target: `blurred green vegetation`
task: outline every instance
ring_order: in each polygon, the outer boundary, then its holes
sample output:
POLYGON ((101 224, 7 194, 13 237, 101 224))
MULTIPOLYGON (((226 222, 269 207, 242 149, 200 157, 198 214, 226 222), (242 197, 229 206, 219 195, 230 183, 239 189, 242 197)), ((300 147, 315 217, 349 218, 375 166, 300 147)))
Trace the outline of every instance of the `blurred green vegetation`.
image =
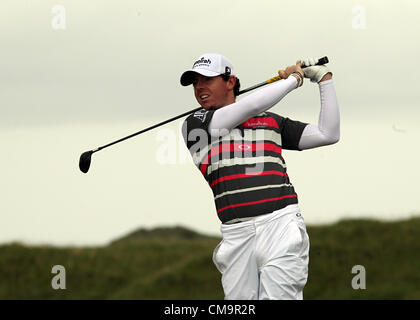
MULTIPOLYGON (((141 229, 103 247, 72 247, 62 248, 50 246, 26 246, 16 243, 0 245, 0 299, 224 299, 219 274, 212 261, 212 251, 221 238, 204 236, 181 227, 147 230, 141 229), (52 290, 51 281, 54 276, 51 272, 53 265, 64 265, 66 272, 66 290, 52 290)), ((304 291, 304 299, 420 299, 420 217, 407 220, 392 222, 384 222, 372 220, 344 220, 332 225, 307 227, 311 243, 309 273, 308 282, 304 291), (350 272, 355 265, 363 265, 366 270, 366 290, 354 290, 351 285, 352 278, 356 275, 350 272)))

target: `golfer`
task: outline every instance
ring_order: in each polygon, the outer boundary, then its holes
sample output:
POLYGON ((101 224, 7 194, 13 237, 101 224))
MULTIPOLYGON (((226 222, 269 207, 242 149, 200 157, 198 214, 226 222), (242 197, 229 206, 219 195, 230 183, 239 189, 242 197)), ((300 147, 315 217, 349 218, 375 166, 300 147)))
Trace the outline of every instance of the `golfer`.
POLYGON ((191 69, 184 72, 180 80, 183 86, 193 85, 195 97, 202 109, 188 116, 182 127, 183 137, 195 163, 212 190, 218 217, 221 222, 222 240, 213 252, 213 262, 221 273, 225 299, 303 299, 303 289, 307 281, 309 257, 309 240, 302 214, 298 205, 298 197, 287 171, 282 150, 303 150, 337 143, 340 135, 339 110, 331 73, 326 66, 316 66, 316 59, 300 60, 295 64, 277 72, 283 79, 258 90, 237 101, 240 84, 232 64, 227 58, 219 54, 210 53, 201 55, 194 63, 191 69), (319 86, 321 105, 318 124, 310 124, 293 120, 268 111, 290 92, 302 86, 304 78, 308 78, 319 86), (301 69, 302 62, 308 67, 301 69))

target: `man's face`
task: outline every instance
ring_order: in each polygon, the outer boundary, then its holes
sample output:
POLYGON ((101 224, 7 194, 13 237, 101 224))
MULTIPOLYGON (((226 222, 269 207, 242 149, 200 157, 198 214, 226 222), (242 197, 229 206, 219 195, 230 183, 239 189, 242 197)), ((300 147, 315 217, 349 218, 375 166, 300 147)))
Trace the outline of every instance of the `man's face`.
POLYGON ((213 107, 216 109, 232 103, 231 98, 234 94, 229 92, 233 90, 234 82, 230 80, 225 82, 221 76, 209 77, 196 73, 194 76, 193 82, 194 92, 196 99, 201 106, 206 109, 213 107))

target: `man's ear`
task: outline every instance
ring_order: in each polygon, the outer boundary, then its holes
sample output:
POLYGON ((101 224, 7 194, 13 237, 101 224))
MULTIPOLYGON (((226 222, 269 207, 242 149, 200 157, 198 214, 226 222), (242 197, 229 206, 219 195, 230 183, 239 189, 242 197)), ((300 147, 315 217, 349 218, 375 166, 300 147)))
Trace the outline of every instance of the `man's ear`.
POLYGON ((235 86, 237 79, 235 76, 230 76, 228 81, 227 82, 227 89, 229 90, 233 90, 235 86))

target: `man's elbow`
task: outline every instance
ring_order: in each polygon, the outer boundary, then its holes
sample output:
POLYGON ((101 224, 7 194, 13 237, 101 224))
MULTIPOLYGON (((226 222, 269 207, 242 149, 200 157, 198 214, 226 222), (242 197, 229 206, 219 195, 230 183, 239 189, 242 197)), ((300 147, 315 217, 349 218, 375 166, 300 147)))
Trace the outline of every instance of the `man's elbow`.
POLYGON ((324 132, 324 137, 328 145, 330 145, 338 143, 340 139, 340 126, 339 122, 336 126, 326 132, 324 132))
POLYGON ((338 135, 330 136, 327 138, 327 144, 330 145, 338 143, 340 139, 340 134, 336 134, 338 135))
POLYGON ((340 139, 340 133, 338 132, 335 133, 331 132, 329 133, 324 133, 322 134, 322 138, 320 142, 320 145, 324 146, 331 145, 337 143, 340 139))

